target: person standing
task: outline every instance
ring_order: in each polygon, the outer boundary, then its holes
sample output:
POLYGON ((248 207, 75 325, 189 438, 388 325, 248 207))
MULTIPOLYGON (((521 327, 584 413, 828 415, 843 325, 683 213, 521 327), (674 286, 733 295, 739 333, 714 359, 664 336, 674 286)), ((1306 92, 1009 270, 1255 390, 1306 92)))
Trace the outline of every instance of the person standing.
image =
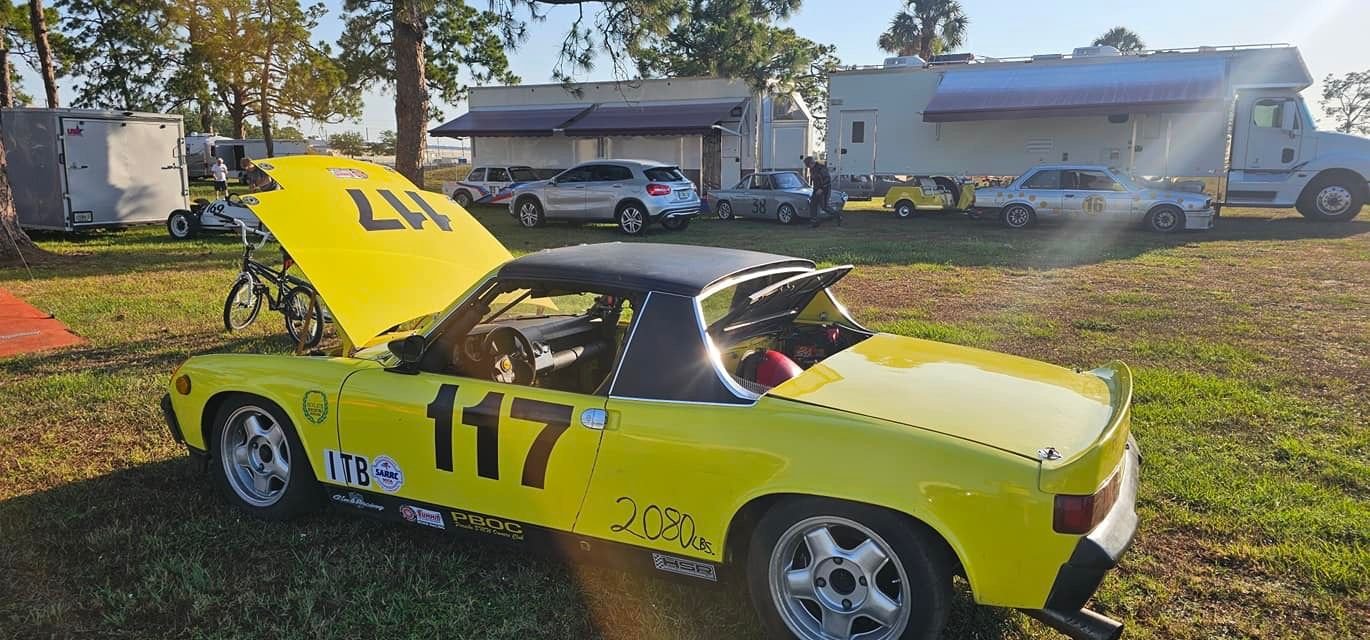
POLYGON ((825 212, 841 226, 842 222, 841 212, 831 209, 829 205, 831 194, 831 176, 825 164, 817 161, 813 156, 807 156, 804 160, 812 190, 809 209, 810 227, 818 227, 822 222, 819 216, 819 209, 825 212))
POLYGON ((224 198, 228 196, 227 178, 228 170, 224 161, 220 156, 211 167, 210 171, 214 184, 216 196, 220 198, 224 198))

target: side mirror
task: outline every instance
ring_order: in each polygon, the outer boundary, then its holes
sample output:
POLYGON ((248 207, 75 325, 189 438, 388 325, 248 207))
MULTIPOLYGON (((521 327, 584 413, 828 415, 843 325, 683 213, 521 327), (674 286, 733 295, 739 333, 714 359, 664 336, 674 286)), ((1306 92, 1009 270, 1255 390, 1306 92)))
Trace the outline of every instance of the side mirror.
POLYGON ((553 177, 548 180, 549 184, 552 186, 556 186, 560 183, 559 182, 557 178, 553 177))
POLYGON ((411 335, 404 338, 391 341, 386 345, 390 352, 400 359, 401 363, 405 365, 417 364, 421 359, 426 347, 426 341, 424 337, 419 335, 411 335))

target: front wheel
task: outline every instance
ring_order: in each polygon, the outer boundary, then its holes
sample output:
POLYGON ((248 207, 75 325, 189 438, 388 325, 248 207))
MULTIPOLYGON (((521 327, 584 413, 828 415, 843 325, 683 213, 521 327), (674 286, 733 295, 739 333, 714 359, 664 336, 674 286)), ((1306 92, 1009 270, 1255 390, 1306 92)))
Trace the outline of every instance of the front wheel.
POLYGON ((542 206, 535 198, 529 197, 519 202, 517 209, 517 215, 519 223, 522 227, 531 229, 542 226, 545 220, 545 215, 542 206))
POLYGON ((782 204, 777 210, 777 220, 783 224, 789 224, 793 223, 796 217, 796 212, 793 206, 789 204, 782 204))
POLYGON ((945 546, 926 529, 894 512, 870 506, 817 498, 784 501, 767 512, 752 534, 747 559, 747 577, 754 608, 772 635, 807 640, 849 639, 902 640, 938 638, 946 622, 951 600, 951 560, 945 546))
POLYGON ((665 217, 661 223, 664 228, 670 231, 683 231, 690 225, 690 218, 686 216, 665 217))
POLYGON ((322 303, 313 289, 305 286, 293 288, 286 297, 284 308, 285 323, 287 332, 295 342, 306 348, 312 348, 318 345, 322 338, 324 321, 322 303))
POLYGON ((1145 226, 1153 232, 1166 234, 1176 232, 1184 227, 1184 214, 1179 208, 1171 206, 1161 206, 1153 209, 1145 216, 1145 226))
POLYGON ((262 304, 262 296, 259 291, 259 284, 255 278, 247 275, 239 277, 231 289, 225 301, 223 315, 224 326, 229 332, 242 330, 251 325, 259 314, 262 304))
POLYGON ((302 444, 289 418, 275 405, 255 396, 235 395, 223 402, 216 415, 209 444, 217 483, 229 500, 252 515, 273 520, 283 520, 309 512, 318 507, 318 486, 302 444))
POLYGON ((1310 220, 1339 222, 1350 220, 1356 217, 1365 203, 1362 190, 1349 183, 1345 183, 1334 177, 1323 177, 1317 179, 1308 186, 1296 205, 1299 213, 1310 220))
POLYGON ((620 230, 627 235, 635 236, 643 234, 647 225, 647 218, 645 210, 641 206, 632 203, 621 206, 616 216, 616 222, 620 230))
POLYGON ((473 201, 469 192, 463 189, 458 189, 453 195, 453 200, 463 208, 469 208, 473 201))
POLYGON ((1035 212, 1031 207, 1021 204, 1015 204, 1005 207, 1000 214, 1000 220, 1003 225, 1011 229, 1022 229, 1033 225, 1036 221, 1036 216, 1035 212))
POLYGON ((175 239, 180 240, 192 239, 197 235, 199 230, 198 217, 190 211, 182 210, 178 210, 170 214, 166 224, 167 230, 170 236, 175 239))

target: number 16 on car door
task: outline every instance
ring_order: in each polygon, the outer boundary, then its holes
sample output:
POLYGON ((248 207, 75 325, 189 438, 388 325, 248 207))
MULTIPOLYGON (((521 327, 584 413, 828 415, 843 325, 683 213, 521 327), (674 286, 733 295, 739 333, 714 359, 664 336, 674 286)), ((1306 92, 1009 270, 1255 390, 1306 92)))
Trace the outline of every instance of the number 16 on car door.
POLYGON ((582 415, 588 410, 603 410, 603 397, 440 374, 405 375, 381 370, 366 370, 346 378, 339 407, 339 454, 352 458, 352 477, 328 475, 330 481, 366 490, 390 493, 400 498, 449 507, 562 530, 571 530, 589 481, 602 430, 582 425, 582 415), (373 469, 368 480, 371 485, 361 485, 356 472, 357 457, 364 457, 373 469))

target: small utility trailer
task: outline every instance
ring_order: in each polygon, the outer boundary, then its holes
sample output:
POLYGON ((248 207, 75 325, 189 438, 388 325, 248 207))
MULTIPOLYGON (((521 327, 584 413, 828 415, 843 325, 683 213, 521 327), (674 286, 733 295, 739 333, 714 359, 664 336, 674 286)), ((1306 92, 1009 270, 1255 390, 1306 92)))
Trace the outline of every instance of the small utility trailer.
POLYGON ((189 208, 182 117, 177 115, 78 109, 17 108, 0 110, 0 131, 7 154, 9 179, 20 224, 26 228, 64 231, 148 223, 163 224, 173 210, 189 208))

